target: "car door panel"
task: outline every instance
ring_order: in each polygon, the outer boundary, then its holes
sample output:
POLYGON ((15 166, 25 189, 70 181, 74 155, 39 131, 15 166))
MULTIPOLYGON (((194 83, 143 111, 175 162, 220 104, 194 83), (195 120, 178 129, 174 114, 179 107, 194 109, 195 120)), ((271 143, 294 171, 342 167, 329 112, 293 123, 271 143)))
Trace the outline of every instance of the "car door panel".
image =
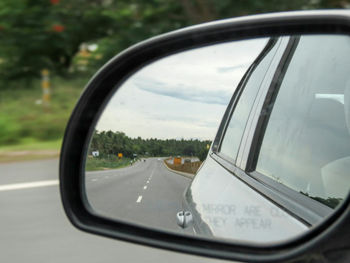
MULTIPOLYGON (((200 220, 195 223, 198 233, 203 235, 201 228, 209 228, 212 235, 218 238, 227 238, 250 242, 262 242, 260 241, 272 242, 298 235, 309 227, 293 217, 239 179, 232 173, 223 167, 211 157, 208 157, 205 164, 201 169, 201 175, 195 177, 189 190, 191 192, 186 196, 191 196, 193 200, 188 200, 193 214, 200 216, 200 220)), ((205 230, 204 235, 207 234, 208 230, 205 230)))

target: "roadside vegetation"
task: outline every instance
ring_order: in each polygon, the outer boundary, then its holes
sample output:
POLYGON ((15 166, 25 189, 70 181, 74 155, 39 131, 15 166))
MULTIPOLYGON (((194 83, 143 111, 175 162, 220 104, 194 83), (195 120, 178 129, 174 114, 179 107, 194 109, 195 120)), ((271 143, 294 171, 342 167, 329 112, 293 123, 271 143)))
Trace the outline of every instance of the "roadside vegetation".
POLYGON ((52 77, 51 82, 51 99, 49 105, 45 106, 42 102, 42 93, 41 84, 39 80, 31 82, 30 87, 25 86, 21 86, 14 88, 1 90, 0 103, 0 162, 40 159, 44 156, 53 158, 58 156, 65 127, 72 111, 88 79, 87 77, 81 76, 73 78, 52 77))
POLYGON ((51 99, 48 106, 44 106, 42 100, 42 93, 40 81, 34 82, 31 88, 25 87, 19 87, 15 89, 5 89, 1 91, 0 104, 0 145, 27 144, 33 144, 34 142, 53 141, 61 139, 68 119, 75 104, 87 81, 85 78, 64 79, 59 77, 54 77, 51 82, 51 99))
POLYGON ((115 156, 111 156, 103 158, 99 157, 88 156, 86 163, 85 170, 88 171, 92 171, 105 170, 121 168, 131 165, 132 165, 132 159, 128 158, 123 158, 119 159, 119 158, 115 156))

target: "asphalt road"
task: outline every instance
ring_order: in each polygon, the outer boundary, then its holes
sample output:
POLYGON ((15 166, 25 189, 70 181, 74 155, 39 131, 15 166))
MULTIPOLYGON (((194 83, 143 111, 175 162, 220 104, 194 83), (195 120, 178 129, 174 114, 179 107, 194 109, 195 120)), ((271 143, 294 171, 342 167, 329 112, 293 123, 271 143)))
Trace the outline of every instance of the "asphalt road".
POLYGON ((172 172, 165 167, 162 159, 156 158, 150 158, 145 162, 137 162, 132 166, 124 168, 107 171, 95 172, 89 172, 86 177, 87 194, 89 202, 94 209, 103 215, 109 217, 152 227, 178 232, 182 232, 182 228, 178 227, 176 223, 176 213, 182 210, 182 197, 186 187, 190 184, 190 179, 172 172))
MULTIPOLYGON (((209 259, 147 247, 96 236, 82 232, 74 228, 68 221, 65 215, 61 204, 57 182, 58 174, 58 159, 41 161, 6 164, 0 164, 0 262, 20 262, 33 263, 43 262, 47 263, 57 262, 148 262, 224 262, 217 260, 209 259)), ((145 192, 142 200, 146 203, 148 198, 145 192)), ((153 175, 151 182, 157 176, 153 175)))

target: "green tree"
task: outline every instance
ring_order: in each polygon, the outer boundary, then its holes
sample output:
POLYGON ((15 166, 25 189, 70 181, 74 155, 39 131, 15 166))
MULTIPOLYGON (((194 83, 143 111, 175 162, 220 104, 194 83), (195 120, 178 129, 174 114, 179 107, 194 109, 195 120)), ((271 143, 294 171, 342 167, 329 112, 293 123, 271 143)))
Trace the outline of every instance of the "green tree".
POLYGON ((73 1, 63 0, 1 0, 0 5, 0 56, 2 63, 0 63, 0 76, 2 80, 18 80, 18 78, 32 78, 40 74, 41 69, 47 68, 57 73, 62 74, 66 73, 70 65, 73 58, 79 49, 81 43, 107 36, 108 28, 113 28, 116 22, 104 13, 107 7, 106 1, 88 0, 77 0, 73 1))
POLYGON ((259 0, 151 0, 146 1, 136 0, 1 0, 0 4, 0 78, 7 86, 11 80, 16 82, 20 79, 30 79, 38 76, 42 68, 47 68, 58 74, 66 74, 82 43, 98 43, 101 59, 90 62, 94 68, 99 67, 116 54, 127 47, 139 41, 171 30, 190 25, 225 18, 258 13, 303 9, 326 8, 342 8, 349 7, 349 0, 267 0, 263 1, 259 0))
POLYGON ((190 140, 181 139, 183 140, 168 139, 164 140, 152 138, 150 139, 142 139, 141 137, 131 138, 126 135, 122 132, 104 131, 101 132, 95 131, 90 144, 89 153, 90 153, 94 150, 99 150, 101 158, 111 155, 115 156, 119 153, 121 153, 126 157, 133 158, 133 154, 137 154, 139 156, 143 156, 147 152, 152 156, 174 156, 178 155, 187 156, 196 156, 202 160, 205 159, 208 152, 206 146, 212 142, 208 141, 190 140))

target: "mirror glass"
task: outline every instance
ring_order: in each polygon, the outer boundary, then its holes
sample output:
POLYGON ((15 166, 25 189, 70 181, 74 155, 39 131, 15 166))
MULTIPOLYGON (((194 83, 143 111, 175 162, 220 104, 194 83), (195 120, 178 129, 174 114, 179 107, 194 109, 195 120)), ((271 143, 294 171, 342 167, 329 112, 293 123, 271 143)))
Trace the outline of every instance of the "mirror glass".
POLYGON ((331 215, 349 192, 350 139, 350 37, 340 35, 306 35, 254 39, 221 43, 181 52, 158 60, 137 71, 118 87, 99 118, 91 138, 86 158, 85 188, 89 204, 94 211, 102 216, 154 229, 210 238, 227 239, 237 242, 266 243, 287 240, 308 231, 331 215))

